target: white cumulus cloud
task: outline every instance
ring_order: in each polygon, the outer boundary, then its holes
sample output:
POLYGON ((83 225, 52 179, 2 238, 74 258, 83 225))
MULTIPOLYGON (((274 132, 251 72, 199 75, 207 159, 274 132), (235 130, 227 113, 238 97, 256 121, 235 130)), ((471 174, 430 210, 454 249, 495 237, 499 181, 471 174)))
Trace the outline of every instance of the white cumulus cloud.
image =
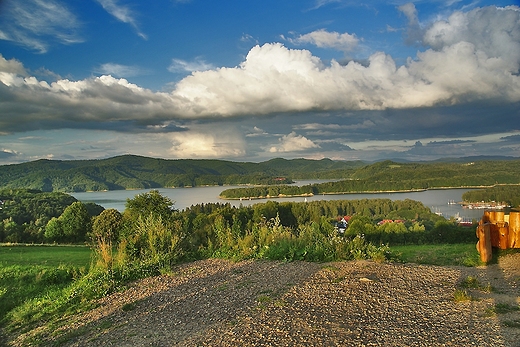
POLYGON ((318 47, 323 48, 330 48, 346 52, 351 51, 359 44, 359 40, 356 35, 345 33, 341 34, 337 32, 329 32, 324 29, 322 29, 315 31, 302 35, 294 39, 289 39, 290 42, 294 44, 312 44, 318 47))
POLYGON ((269 148, 269 152, 274 153, 282 153, 302 151, 314 148, 318 148, 321 147, 305 137, 301 135, 297 135, 295 132, 291 132, 290 134, 282 136, 279 140, 279 144, 276 145, 269 148))
MULTIPOLYGON (((61 79, 49 83, 30 76, 19 61, 0 58, 0 129, 5 132, 54 127, 102 127, 102 124, 121 122, 143 125, 154 125, 177 119, 242 116, 258 116, 277 113, 340 110, 384 110, 462 104, 470 102, 491 101, 499 103, 514 103, 520 101, 520 12, 518 7, 499 8, 487 7, 465 12, 455 12, 448 20, 435 22, 425 31, 424 42, 431 46, 400 67, 389 54, 378 52, 369 57, 366 65, 352 61, 344 66, 335 61, 325 64, 308 50, 290 49, 277 42, 253 47, 241 64, 235 67, 214 68, 200 59, 196 67, 182 61, 172 64, 172 70, 176 66, 193 72, 178 82, 170 93, 152 91, 135 85, 122 78, 115 78, 108 75, 76 81, 61 79)), ((104 66, 114 71, 125 66, 104 66)))
POLYGON ((183 158, 233 158, 245 155, 245 141, 237 132, 230 129, 216 128, 211 129, 202 127, 199 127, 197 131, 189 131, 170 134, 172 144, 169 153, 172 157, 183 158))

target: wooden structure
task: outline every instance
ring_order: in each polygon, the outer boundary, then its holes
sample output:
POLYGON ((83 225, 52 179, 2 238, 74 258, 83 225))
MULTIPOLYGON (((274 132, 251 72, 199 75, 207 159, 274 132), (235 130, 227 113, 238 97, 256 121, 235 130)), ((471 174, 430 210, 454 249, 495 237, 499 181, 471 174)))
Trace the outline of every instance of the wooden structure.
POLYGON ((485 210, 482 218, 476 230, 477 237, 479 240, 476 246, 481 258, 482 262, 489 262, 492 257, 492 248, 506 249, 513 248, 520 248, 520 211, 516 210, 511 210, 508 215, 502 210, 485 210))

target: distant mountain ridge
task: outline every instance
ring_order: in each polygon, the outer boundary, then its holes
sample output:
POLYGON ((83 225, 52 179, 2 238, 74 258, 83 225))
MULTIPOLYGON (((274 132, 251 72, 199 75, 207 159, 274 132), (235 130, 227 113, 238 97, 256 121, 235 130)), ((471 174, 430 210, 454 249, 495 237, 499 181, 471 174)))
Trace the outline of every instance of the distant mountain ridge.
POLYGON ((264 184, 287 183, 293 178, 346 178, 350 170, 366 164, 362 162, 344 162, 327 159, 318 160, 296 159, 289 160, 278 158, 259 163, 204 159, 179 159, 171 160, 129 155, 124 155, 105 159, 81 160, 66 161, 42 159, 25 163, 0 166, 0 188, 25 188, 46 191, 63 191, 68 192, 175 187, 238 184, 264 184))
POLYGON ((336 161, 329 159, 314 160, 306 159, 290 159, 276 158, 260 163, 205 159, 162 159, 130 155, 124 155, 105 159, 61 161, 44 159, 25 163, 0 166, 0 188, 16 188, 37 189, 45 192, 56 191, 69 192, 199 186, 210 185, 239 185, 243 184, 264 185, 291 183, 293 179, 348 179, 366 182, 372 184, 392 181, 400 186, 406 182, 412 187, 472 186, 500 184, 520 184, 520 158, 502 157, 470 157, 429 162, 400 162, 388 160, 371 163, 360 161, 336 161))

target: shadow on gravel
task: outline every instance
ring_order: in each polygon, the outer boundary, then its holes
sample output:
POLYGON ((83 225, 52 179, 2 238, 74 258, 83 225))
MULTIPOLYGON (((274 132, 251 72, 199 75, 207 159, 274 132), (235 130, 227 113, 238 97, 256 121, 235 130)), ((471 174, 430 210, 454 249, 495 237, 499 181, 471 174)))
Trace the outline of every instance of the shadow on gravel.
MULTIPOLYGON (((78 334, 63 345, 70 346, 138 346, 142 345, 165 346, 182 345, 186 339, 204 335, 207 329, 217 326, 229 327, 235 324, 241 315, 247 314, 277 300, 294 286, 306 280, 321 268, 319 264, 294 262, 290 263, 259 261, 234 263, 227 261, 213 259, 184 264, 174 268, 174 274, 162 276, 142 281, 135 287, 119 295, 128 297, 121 301, 103 315, 93 320, 83 327, 67 333, 69 337, 78 334)), ((107 300, 107 306, 112 304, 107 300)))
POLYGON ((519 312, 497 313, 505 297, 517 299, 520 274, 509 276, 511 269, 520 269, 520 252, 506 264, 501 257, 496 263, 480 268, 454 268, 408 264, 382 264, 365 261, 357 261, 323 264, 300 262, 247 261, 236 263, 224 260, 211 259, 175 266, 173 274, 150 278, 137 282, 124 293, 116 293, 102 302, 102 306, 91 312, 77 316, 77 324, 68 327, 62 337, 53 341, 62 346, 332 346, 514 346, 518 346, 520 328, 506 327, 506 321, 519 312), (455 287, 468 280, 468 276, 474 276, 479 286, 467 289, 479 300, 456 303, 452 299, 455 287), (496 292, 483 290, 489 282, 496 292))
MULTIPOLYGON (((462 290, 468 293, 468 304, 471 308, 470 317, 480 317, 479 321, 486 323, 492 327, 492 333, 486 341, 486 344, 497 346, 520 347, 520 250, 514 249, 504 251, 493 249, 493 258, 487 265, 475 268, 472 274, 468 275, 468 271, 462 271, 458 284, 458 291, 462 290)), ((474 329, 480 329, 474 320, 467 323, 474 329)))

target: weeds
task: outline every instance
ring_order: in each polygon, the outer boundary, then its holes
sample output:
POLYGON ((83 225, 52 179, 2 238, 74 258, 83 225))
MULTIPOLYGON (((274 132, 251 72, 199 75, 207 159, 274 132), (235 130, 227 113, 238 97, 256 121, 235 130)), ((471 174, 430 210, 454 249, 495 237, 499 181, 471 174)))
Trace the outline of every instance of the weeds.
POLYGON ((469 294, 467 290, 457 289, 454 293, 454 301, 457 302, 462 302, 469 301, 473 300, 473 297, 469 294))
POLYGON ((520 328, 520 319, 515 319, 517 320, 507 320, 503 322, 503 325, 507 327, 514 328, 520 328))
POLYGON ((460 284, 460 286, 463 288, 471 288, 476 289, 480 287, 480 284, 477 278, 472 276, 467 276, 460 284))
POLYGON ((257 297, 257 302, 258 304, 256 308, 259 310, 264 310, 266 309, 268 304, 272 302, 273 300, 270 295, 262 294, 257 297))
POLYGON ((504 314, 517 311, 520 311, 520 306, 516 305, 512 305, 503 303, 498 303, 491 307, 487 309, 486 310, 486 316, 493 316, 499 314, 504 314))
POLYGON ((136 308, 140 301, 141 300, 139 300, 129 303, 127 303, 122 306, 122 310, 125 312, 132 311, 136 308))
POLYGON ((477 278, 472 276, 468 276, 458 285, 462 288, 471 289, 475 289, 483 291, 489 293, 495 291, 495 290, 491 285, 490 283, 483 285, 479 282, 477 278))
POLYGON ((213 256, 237 260, 252 258, 261 259, 291 261, 301 260, 308 261, 330 261, 360 259, 372 259, 376 261, 383 261, 389 258, 391 253, 387 245, 375 246, 365 240, 363 234, 352 237, 337 236, 329 223, 312 223, 308 225, 301 225, 295 230, 281 225, 279 216, 254 225, 242 234, 238 232, 222 217, 217 218, 213 227, 216 238, 213 246, 213 256))

